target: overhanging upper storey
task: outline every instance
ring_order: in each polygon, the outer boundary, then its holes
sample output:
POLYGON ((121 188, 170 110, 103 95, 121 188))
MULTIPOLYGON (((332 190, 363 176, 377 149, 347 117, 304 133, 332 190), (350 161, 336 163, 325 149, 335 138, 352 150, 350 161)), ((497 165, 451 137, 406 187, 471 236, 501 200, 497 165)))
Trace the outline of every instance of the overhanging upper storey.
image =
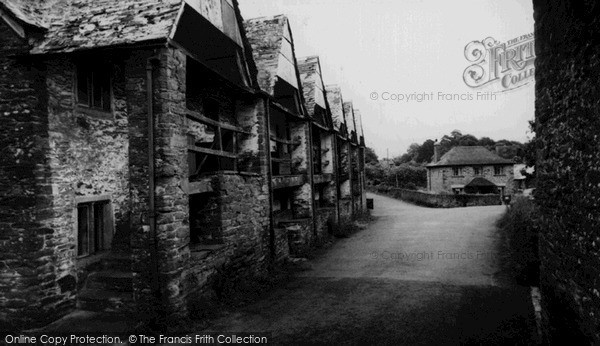
POLYGON ((357 136, 355 119, 353 103, 350 101, 346 102, 343 103, 343 104, 345 119, 348 129, 349 137, 352 143, 358 143, 358 139, 357 136))
POLYGON ((249 20, 245 22, 245 26, 248 38, 251 45, 258 72, 258 84, 262 90, 272 96, 276 104, 287 112, 301 117, 305 116, 302 87, 294 50, 293 38, 287 18, 282 15, 271 17, 263 17, 249 20))
POLYGON ((328 102, 331 112, 333 127, 336 132, 343 138, 347 138, 348 134, 347 129, 344 112, 343 99, 340 87, 336 85, 327 85, 326 88, 326 98, 328 102))
POLYGON ((361 146, 365 146, 364 136, 362 122, 362 117, 361 112, 357 109, 355 109, 354 112, 355 121, 357 134, 358 140, 358 144, 361 146))
POLYGON ((322 77, 319 57, 315 56, 311 56, 298 59, 298 65, 301 76, 302 86, 308 116, 313 119, 314 123, 320 127, 327 130, 333 130, 333 124, 331 116, 331 111, 326 97, 325 88, 322 77))
POLYGON ((235 0, 186 0, 179 13, 177 23, 170 36, 171 40, 200 62, 235 84, 246 86, 256 86, 252 76, 256 74, 249 44, 242 29, 243 23, 235 0))

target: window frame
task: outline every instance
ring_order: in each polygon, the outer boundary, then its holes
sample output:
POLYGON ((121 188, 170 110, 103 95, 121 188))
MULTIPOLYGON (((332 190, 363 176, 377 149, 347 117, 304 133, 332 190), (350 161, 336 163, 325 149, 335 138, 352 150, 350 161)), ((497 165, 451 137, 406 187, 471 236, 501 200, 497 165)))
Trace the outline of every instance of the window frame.
POLYGON ((113 112, 114 104, 113 75, 113 69, 111 64, 97 59, 80 59, 75 62, 75 72, 73 78, 73 85, 74 105, 79 109, 88 110, 105 114, 109 114, 113 112), (94 92, 95 88, 94 83, 94 75, 98 74, 106 75, 108 79, 107 81, 108 93, 108 107, 104 108, 104 99, 101 95, 100 100, 102 104, 99 108, 94 105, 94 92), (92 79, 86 82, 88 100, 85 102, 80 101, 80 91, 79 86, 82 70, 85 65, 92 79))
POLYGON ((452 176, 457 177, 461 177, 462 175, 462 167, 458 166, 454 166, 456 167, 452 167, 452 176))
POLYGON ((483 173, 483 167, 481 166, 473 166, 474 175, 477 176, 481 176, 485 175, 483 173))
POLYGON ((503 166, 495 165, 494 168, 494 175, 497 176, 502 176, 506 175, 505 170, 503 166))
POLYGON ((114 213, 110 196, 102 195, 96 196, 78 197, 75 201, 75 205, 73 213, 74 217, 75 253, 77 259, 83 259, 98 255, 111 249, 112 241, 114 234, 114 213), (80 247, 80 208, 84 206, 87 208, 87 231, 88 235, 87 248, 87 252, 83 253, 80 247), (101 221, 102 229, 101 234, 97 234, 96 222, 101 221), (97 207, 101 207, 102 217, 98 220, 96 213, 97 207), (100 246, 96 240, 101 239, 100 246))

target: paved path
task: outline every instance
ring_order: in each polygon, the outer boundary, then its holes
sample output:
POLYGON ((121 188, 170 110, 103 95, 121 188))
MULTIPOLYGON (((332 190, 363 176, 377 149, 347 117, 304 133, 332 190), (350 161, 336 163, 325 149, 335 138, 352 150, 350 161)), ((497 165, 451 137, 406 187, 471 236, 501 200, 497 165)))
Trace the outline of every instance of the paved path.
POLYGON ((504 212, 502 206, 443 209, 423 208, 385 197, 375 195, 375 221, 366 229, 348 238, 339 241, 311 263, 312 269, 301 273, 283 287, 275 290, 262 299, 238 310, 225 312, 213 321, 207 330, 214 331, 251 332, 270 331, 275 341, 282 344, 321 343, 359 344, 366 343, 412 345, 515 344, 531 345, 535 326, 528 288, 516 286, 500 279, 497 234, 493 223, 504 212))

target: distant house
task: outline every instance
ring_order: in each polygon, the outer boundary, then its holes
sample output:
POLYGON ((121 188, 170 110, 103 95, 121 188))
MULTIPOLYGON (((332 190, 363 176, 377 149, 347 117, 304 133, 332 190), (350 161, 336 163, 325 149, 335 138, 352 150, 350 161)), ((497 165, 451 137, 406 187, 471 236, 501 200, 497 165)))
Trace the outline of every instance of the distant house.
POLYGON ((440 158, 439 154, 440 144, 435 144, 434 149, 434 157, 432 162, 427 165, 428 191, 438 193, 452 193, 459 194, 463 193, 474 194, 513 194, 513 164, 512 160, 505 159, 481 146, 462 146, 454 147, 440 158))
POLYGON ((535 167, 530 167, 525 164, 514 164, 514 186, 516 191, 521 191, 531 187, 533 178, 531 177, 535 171, 535 167))

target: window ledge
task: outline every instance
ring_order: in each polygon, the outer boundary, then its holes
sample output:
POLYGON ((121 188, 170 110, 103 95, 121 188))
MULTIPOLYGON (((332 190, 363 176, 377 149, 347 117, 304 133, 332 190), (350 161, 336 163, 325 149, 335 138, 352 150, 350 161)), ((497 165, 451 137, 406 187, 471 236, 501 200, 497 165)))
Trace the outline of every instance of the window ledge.
POLYGON ((223 249, 227 246, 224 244, 194 244, 190 246, 191 257, 194 259, 201 260, 207 258, 211 254, 223 249))
POLYGON ((112 111, 107 111, 98 109, 90 108, 81 105, 77 105, 74 107, 74 111, 77 112, 90 116, 103 119, 112 120, 113 116, 113 115, 112 111))

